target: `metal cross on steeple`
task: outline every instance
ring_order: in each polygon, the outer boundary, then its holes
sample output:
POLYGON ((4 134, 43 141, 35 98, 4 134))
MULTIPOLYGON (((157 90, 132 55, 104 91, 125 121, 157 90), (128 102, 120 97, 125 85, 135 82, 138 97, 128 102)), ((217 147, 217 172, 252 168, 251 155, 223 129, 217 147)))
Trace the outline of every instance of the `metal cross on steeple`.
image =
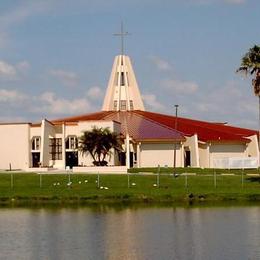
POLYGON ((129 33, 124 31, 123 22, 121 22, 121 32, 119 33, 115 33, 114 36, 120 36, 121 38, 121 55, 124 55, 124 37, 128 35, 129 35, 129 33))

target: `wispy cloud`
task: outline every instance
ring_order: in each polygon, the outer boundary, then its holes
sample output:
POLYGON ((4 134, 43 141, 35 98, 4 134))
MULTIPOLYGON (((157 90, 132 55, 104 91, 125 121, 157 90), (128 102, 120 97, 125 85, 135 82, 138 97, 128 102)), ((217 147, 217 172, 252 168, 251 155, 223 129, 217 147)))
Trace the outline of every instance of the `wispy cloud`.
POLYGON ((38 116, 37 120, 43 116, 52 118, 56 116, 65 115, 72 115, 84 113, 88 113, 98 109, 95 101, 91 102, 86 95, 78 98, 66 98, 57 96, 54 92, 44 92, 39 95, 30 95, 15 89, 10 90, 8 89, 0 89, 0 106, 2 113, 1 118, 7 119, 4 121, 14 121, 18 118, 23 118, 26 122, 26 115, 33 119, 34 115, 38 116))
POLYGON ((81 113, 85 111, 86 112, 90 109, 91 105, 90 104, 87 100, 86 98, 70 99, 72 100, 57 97, 54 92, 44 92, 46 93, 42 93, 39 97, 35 97, 35 101, 36 100, 42 104, 38 106, 39 110, 35 109, 33 111, 37 112, 46 113, 50 115, 70 114, 74 114, 81 113))
POLYGON ((0 103, 5 103, 9 104, 10 103, 17 104, 15 103, 23 101, 27 99, 27 95, 24 94, 17 90, 14 90, 0 89, 0 103))
POLYGON ((143 93, 142 98, 144 101, 145 105, 149 108, 153 110, 160 110, 160 111, 165 109, 165 106, 157 100, 157 99, 156 95, 152 94, 144 94, 143 93))
POLYGON ((14 66, 2 60, 0 62, 0 77, 3 78, 14 78, 12 77, 16 76, 16 70, 14 66))
POLYGON ((164 79, 166 80, 162 80, 161 85, 166 89, 169 91, 179 94, 189 94, 187 95, 193 94, 198 91, 199 87, 197 83, 196 82, 179 80, 177 79, 164 79))
POLYGON ((101 88, 97 86, 93 86, 95 87, 91 87, 87 92, 87 96, 90 98, 94 100, 102 99, 104 94, 101 88))
POLYGON ((9 32, 12 27, 19 24, 27 19, 32 16, 34 16, 49 9, 49 7, 53 4, 48 0, 44 1, 38 0, 40 1, 33 1, 29 0, 27 1, 21 1, 20 4, 16 5, 15 8, 7 10, 6 12, 1 12, 0 21, 0 48, 7 47, 10 40, 9 37, 9 32))
POLYGON ((167 61, 166 60, 156 56, 151 56, 150 59, 151 60, 154 65, 155 63, 156 68, 161 71, 169 71, 173 70, 173 68, 171 64, 167 61))
POLYGON ((64 84, 64 85, 72 87, 77 85, 79 80, 79 79, 76 73, 74 72, 64 70, 60 69, 55 69, 57 70, 52 70, 51 69, 50 74, 64 84))

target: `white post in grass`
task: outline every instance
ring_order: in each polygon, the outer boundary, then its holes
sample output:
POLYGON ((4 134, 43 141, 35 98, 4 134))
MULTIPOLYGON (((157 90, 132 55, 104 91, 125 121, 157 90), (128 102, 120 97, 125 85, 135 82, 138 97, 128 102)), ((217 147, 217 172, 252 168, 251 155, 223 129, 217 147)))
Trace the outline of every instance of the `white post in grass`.
POLYGON ((128 185, 128 189, 130 186, 130 177, 128 171, 127 173, 127 177, 128 185))
POLYGON ((68 177, 68 183, 71 183, 70 168, 68 165, 66 168, 66 170, 68 177))
POLYGON ((213 173, 214 179, 214 186, 216 189, 217 185, 216 172, 216 169, 214 169, 214 175, 213 173))
POLYGON ((42 188, 42 175, 40 171, 39 175, 40 173, 40 188, 42 188))
POLYGON ((242 188, 244 188, 244 168, 242 168, 241 179, 242 188))
POLYGON ((97 180, 97 187, 100 188, 100 178, 99 173, 98 171, 97 180))
POLYGON ((186 172, 185 177, 185 187, 187 190, 188 184, 188 176, 186 172))
POLYGON ((158 165, 157 176, 157 186, 159 189, 160 185, 160 165, 158 165))
POLYGON ((11 173, 11 184, 10 182, 11 186, 11 189, 13 189, 13 183, 14 185, 13 180, 13 173, 11 173))

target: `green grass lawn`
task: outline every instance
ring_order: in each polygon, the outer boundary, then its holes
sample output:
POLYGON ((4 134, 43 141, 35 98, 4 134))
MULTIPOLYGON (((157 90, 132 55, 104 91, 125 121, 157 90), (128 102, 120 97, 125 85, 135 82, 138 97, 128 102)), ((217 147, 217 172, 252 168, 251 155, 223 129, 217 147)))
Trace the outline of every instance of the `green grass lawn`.
POLYGON ((228 200, 249 201, 260 201, 260 177, 254 176, 244 176, 243 186, 241 171, 237 171, 235 176, 225 176, 218 174, 216 178, 216 188, 214 184, 214 176, 205 171, 199 175, 186 177, 182 176, 175 178, 171 175, 167 174, 160 175, 160 186, 154 186, 157 182, 157 174, 151 175, 129 174, 129 180, 130 187, 128 187, 128 175, 99 175, 99 186, 106 187, 109 189, 102 189, 98 188, 97 175, 93 174, 71 174, 71 186, 68 186, 68 175, 64 174, 41 174, 42 184, 40 188, 40 175, 33 173, 0 173, 0 200, 3 204, 17 201, 52 202, 50 201, 68 202, 120 202, 124 201, 139 202, 175 202, 198 201, 224 201, 228 200), (10 179, 13 178, 13 183, 10 179))

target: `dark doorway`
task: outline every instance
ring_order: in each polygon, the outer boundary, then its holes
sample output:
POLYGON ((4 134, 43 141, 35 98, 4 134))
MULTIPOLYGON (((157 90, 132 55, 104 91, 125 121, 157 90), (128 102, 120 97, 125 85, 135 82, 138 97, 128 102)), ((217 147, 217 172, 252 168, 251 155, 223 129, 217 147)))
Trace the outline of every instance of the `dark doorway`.
POLYGON ((78 152, 66 152, 66 166, 69 166, 71 168, 74 166, 78 166, 78 152))
POLYGON ((32 167, 39 167, 40 165, 40 152, 33 152, 32 155, 32 167))
POLYGON ((121 166, 125 166, 126 164, 126 154, 124 152, 120 152, 119 154, 119 158, 120 164, 121 166))
POLYGON ((132 152, 130 152, 130 168, 134 167, 133 166, 134 157, 134 153, 132 152))
POLYGON ((184 166, 186 167, 191 166, 191 152, 188 150, 186 150, 185 153, 185 165, 184 166))

